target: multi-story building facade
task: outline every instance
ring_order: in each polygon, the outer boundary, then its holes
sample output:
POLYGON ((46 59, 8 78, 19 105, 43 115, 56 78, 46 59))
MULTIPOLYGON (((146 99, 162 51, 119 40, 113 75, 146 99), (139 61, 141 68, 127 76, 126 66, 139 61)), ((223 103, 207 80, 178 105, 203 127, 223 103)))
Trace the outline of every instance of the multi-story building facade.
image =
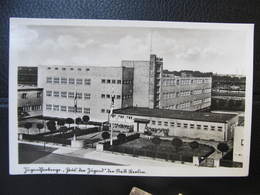
POLYGON ((23 118, 39 116, 42 116, 42 112, 43 96, 43 89, 41 88, 26 86, 18 86, 18 117, 23 118))
POLYGON ((211 85, 212 81, 211 77, 196 77, 191 74, 180 73, 180 76, 177 76, 173 73, 168 73, 163 75, 162 84, 162 92, 160 107, 164 109, 183 110, 192 111, 205 110, 209 108, 211 104, 211 85))
POLYGON ((37 81, 38 69, 37 67, 33 67, 19 66, 18 69, 18 85, 36 86, 37 86, 37 81))
POLYGON ((115 95, 114 109, 133 107, 161 108, 181 110, 187 110, 191 111, 200 110, 210 106, 211 88, 211 77, 205 77, 202 78, 198 77, 177 76, 172 74, 163 75, 163 59, 151 54, 149 60, 145 61, 122 61, 121 67, 74 66, 38 66, 38 86, 44 89, 43 116, 64 118, 71 117, 79 117, 83 115, 89 115, 91 120, 103 122, 108 120, 108 116, 111 106, 111 98, 115 95), (77 112, 74 112, 75 102, 75 96, 77 104, 77 112))
POLYGON ((143 133, 146 131, 152 132, 152 134, 162 136, 174 136, 191 138, 198 139, 221 141, 227 141, 233 139, 234 130, 237 125, 238 121, 238 116, 235 114, 224 114, 205 112, 195 112, 175 110, 161 109, 153 109, 138 107, 133 107, 129 108, 126 108, 114 110, 114 113, 111 119, 112 126, 113 130, 123 131, 130 130, 130 129, 136 132, 143 133))
POLYGON ((133 102, 133 69, 125 67, 106 67, 84 66, 39 66, 39 70, 38 85, 44 89, 43 114, 44 116, 65 118, 70 117, 74 118, 77 117, 81 117, 84 115, 89 115, 91 120, 100 121, 104 121, 108 119, 108 115, 111 107, 111 97, 115 95, 114 108, 122 108, 132 106, 133 102), (74 112, 75 103, 78 109, 74 112))

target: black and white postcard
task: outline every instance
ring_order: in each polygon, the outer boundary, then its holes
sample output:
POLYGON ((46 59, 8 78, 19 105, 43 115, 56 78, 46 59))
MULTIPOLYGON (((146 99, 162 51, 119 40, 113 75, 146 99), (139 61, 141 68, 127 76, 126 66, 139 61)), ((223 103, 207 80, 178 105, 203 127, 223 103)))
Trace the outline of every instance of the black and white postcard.
POLYGON ((56 19, 42 19, 10 18, 9 111, 10 174, 68 174, 101 175, 156 176, 247 176, 249 167, 250 143, 251 127, 253 64, 253 38, 254 24, 247 24, 133 21, 56 19))

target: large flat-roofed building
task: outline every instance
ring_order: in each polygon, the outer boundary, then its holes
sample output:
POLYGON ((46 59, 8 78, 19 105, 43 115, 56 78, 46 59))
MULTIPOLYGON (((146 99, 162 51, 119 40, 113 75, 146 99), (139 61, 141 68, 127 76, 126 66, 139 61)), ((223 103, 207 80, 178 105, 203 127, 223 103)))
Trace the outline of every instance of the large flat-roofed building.
POLYGON ((202 73, 196 77, 191 73, 188 74, 184 72, 180 72, 178 75, 176 72, 168 72, 163 74, 162 83, 161 99, 160 108, 166 109, 194 111, 203 110, 210 108, 211 104, 211 87, 212 81, 211 77, 202 73))
POLYGON ((132 106, 133 100, 133 68, 121 67, 107 67, 85 66, 39 66, 38 85, 44 89, 43 114, 44 116, 65 118, 69 117, 73 118, 77 117, 81 117, 84 115, 90 115, 90 120, 101 121, 107 121, 110 110, 111 105, 111 97, 115 95, 114 108, 122 108, 132 106), (75 102, 76 100, 77 112, 74 112, 75 102))
POLYGON ((22 85, 18 86, 18 94, 17 92, 18 98, 18 117, 23 118, 39 116, 42 116, 42 112, 43 96, 43 89, 41 88, 29 86, 20 86, 22 85))
POLYGON ((108 120, 108 116, 111 106, 111 98, 115 96, 114 109, 131 107, 163 108, 168 109, 187 110, 192 111, 204 109, 210 106, 211 88, 211 77, 205 77, 202 78, 198 77, 177 76, 169 73, 168 75, 163 74, 163 59, 151 54, 149 60, 145 61, 122 61, 121 67, 76 66, 66 66, 60 65, 48 66, 42 65, 38 67, 38 86, 44 89, 43 108, 43 115, 50 117, 73 118, 85 115, 89 115, 91 120, 103 122, 108 120), (77 112, 74 114, 75 96, 77 104, 77 112))
POLYGON ((137 132, 144 133, 145 131, 149 131, 156 135, 167 136, 176 136, 181 137, 196 138, 208 140, 223 141, 227 141, 233 139, 234 128, 236 127, 238 120, 238 116, 235 114, 224 114, 205 112, 195 112, 174 110, 162 109, 152 109, 140 107, 133 107, 127 108, 114 110, 113 115, 111 118, 112 128, 115 130, 123 131, 125 130, 132 129, 137 132))

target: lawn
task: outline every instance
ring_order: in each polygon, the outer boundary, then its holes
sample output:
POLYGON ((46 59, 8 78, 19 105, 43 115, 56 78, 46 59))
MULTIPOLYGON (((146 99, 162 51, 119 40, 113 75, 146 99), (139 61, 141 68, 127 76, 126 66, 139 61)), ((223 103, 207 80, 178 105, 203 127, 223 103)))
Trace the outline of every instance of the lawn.
POLYGON ((136 154, 142 156, 150 156, 152 157, 156 155, 157 158, 170 159, 174 159, 176 160, 184 158, 185 159, 189 159, 186 161, 191 161, 193 154, 196 154, 196 156, 206 156, 212 153, 215 150, 211 147, 206 145, 201 144, 200 143, 198 148, 194 150, 193 151, 187 142, 183 142, 183 145, 177 149, 172 145, 170 140, 162 140, 160 144, 157 146, 153 144, 151 140, 144 138, 139 138, 132 141, 130 141, 120 145, 114 146, 115 151, 123 152, 131 154, 136 154))

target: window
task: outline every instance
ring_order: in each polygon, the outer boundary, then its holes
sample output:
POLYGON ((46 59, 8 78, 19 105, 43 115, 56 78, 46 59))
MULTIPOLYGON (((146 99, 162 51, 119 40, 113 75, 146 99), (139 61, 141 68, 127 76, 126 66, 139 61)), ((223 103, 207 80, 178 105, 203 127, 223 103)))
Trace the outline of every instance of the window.
POLYGON ((105 113, 105 109, 101 109, 101 113, 105 113))
POLYGON ((86 114, 90 114, 90 108, 84 108, 84 113, 86 114))
POLYGON ((107 93, 106 98, 110 98, 110 95, 108 94, 107 93))
POLYGON ((78 99, 82 99, 82 93, 77 93, 77 97, 78 99))
POLYGON ((52 110, 52 105, 50 104, 46 104, 46 110, 52 110))
POLYGON ((107 79, 107 83, 110 84, 111 80, 109 79, 107 79))
POLYGON ((84 93, 84 99, 90 99, 91 94, 87 93, 84 93))
POLYGON ((52 83, 52 77, 47 77, 46 82, 48 83, 52 83))
POLYGON ((132 116, 127 116, 128 119, 132 119, 132 116))
POLYGON ((83 82, 82 79, 76 79, 76 84, 78 85, 82 85, 83 82))
POLYGON ((46 96, 52 96, 52 91, 46 91, 46 96))
POLYGON ((76 70, 80 71, 83 69, 79 68, 76 70))
POLYGON ((55 70, 58 70, 57 66, 56 68, 55 66, 55 70))
POLYGON ((214 131, 215 130, 215 126, 211 126, 211 130, 214 131))
POLYGON ((174 122, 170 122, 170 126, 174 127, 175 123, 174 122))
POLYGON ((67 111, 67 107, 65 106, 60 106, 60 110, 64 112, 66 112, 67 111))
POLYGON ((91 79, 85 79, 84 83, 85 81, 85 85, 90 85, 91 83, 91 79))
POLYGON ((53 110, 55 111, 59 111, 59 105, 53 105, 53 110))
POLYGON ((69 84, 75 84, 75 79, 73 78, 69 78, 69 84))
POLYGON ((37 92, 37 98, 40 98, 41 96, 41 92, 37 92))
POLYGON ((22 99, 26 99, 27 98, 27 94, 26 93, 22 93, 21 99, 22 97, 22 99))
POLYGON ((86 71, 89 71, 91 69, 87 68, 86 67, 86 71))
POLYGON ((105 98, 105 94, 101 94, 101 98, 105 98))
POLYGON ((82 113, 82 107, 77 107, 77 113, 82 113))
POLYGON ((201 129, 201 125, 197 125, 197 129, 201 129))
POLYGON ((62 70, 66 70, 66 68, 62 68, 62 70))
POLYGON ((220 126, 218 126, 218 131, 222 132, 222 127, 220 126))
POLYGON ((152 125, 155 125, 156 123, 157 122, 153 120, 151 121, 152 125))
POLYGON ((61 84, 67 84, 67 78, 61 78, 61 84))
POLYGON ((181 127, 181 123, 177 123, 177 127, 181 127))
POLYGON ((241 139, 241 146, 244 146, 244 139, 241 139))
POLYGON ((67 98, 67 92, 61 92, 61 97, 66 98, 67 98))
POLYGON ((112 84, 115 84, 116 82, 117 81, 113 79, 112 82, 112 84))
POLYGON ((106 112, 109 113, 110 113, 110 109, 107 109, 106 112))
POLYGON ((70 68, 70 70, 74 70, 74 68, 70 68))
POLYGON ((117 95, 117 99, 120 99, 122 97, 119 95, 117 95))
POLYGON ((49 67, 46 69, 51 70, 51 67, 49 67))
POLYGON ((106 81, 107 80, 103 79, 102 78, 101 83, 105 83, 106 81))
POLYGON ((59 77, 54 77, 53 83, 55 84, 59 84, 60 80, 59 77))
POLYGON ((203 125, 203 129, 205 130, 208 130, 208 125, 203 125))
POLYGON ((164 126, 168 126, 168 122, 164 122, 164 126))
POLYGON ((194 124, 190 124, 190 128, 193 129, 194 129, 194 124))
POLYGON ((74 107, 72 106, 68 106, 68 112, 74 112, 74 107))
POLYGON ((160 121, 158 121, 158 125, 161 125, 163 123, 160 121))
POLYGON ((117 84, 121 84, 121 80, 117 80, 117 84))
POLYGON ((59 97, 59 91, 54 91, 53 94, 54 97, 59 97))
POLYGON ((74 92, 69 92, 68 94, 68 98, 74 98, 74 92))
POLYGON ((187 128, 188 126, 187 122, 186 124, 185 122, 183 125, 184 128, 187 128))

